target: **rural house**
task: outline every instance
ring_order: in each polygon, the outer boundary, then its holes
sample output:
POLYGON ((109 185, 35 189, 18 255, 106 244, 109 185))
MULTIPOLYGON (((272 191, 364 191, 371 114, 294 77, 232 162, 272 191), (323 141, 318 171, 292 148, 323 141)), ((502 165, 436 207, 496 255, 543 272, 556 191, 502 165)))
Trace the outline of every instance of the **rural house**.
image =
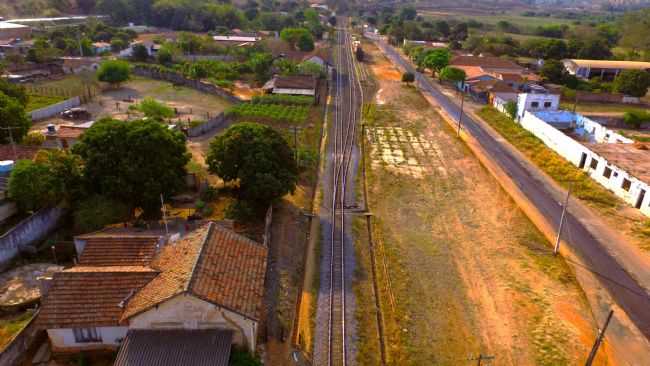
POLYGON ((314 96, 317 100, 317 89, 318 81, 313 75, 302 75, 282 76, 276 75, 263 86, 263 90, 267 93, 274 94, 298 95, 314 96))
POLYGON ((173 243, 164 236, 145 231, 140 233, 111 229, 76 237, 75 244, 79 259, 78 265, 54 276, 44 299, 37 323, 46 329, 53 350, 61 352, 94 349, 116 349, 122 344, 116 365, 157 365, 160 357, 179 357, 193 365, 227 364, 231 343, 255 350, 266 271, 267 250, 264 246, 210 221, 173 243), (210 349, 201 350, 189 346, 187 341, 193 339, 210 349), (192 362, 200 350, 206 357, 202 362, 192 362))

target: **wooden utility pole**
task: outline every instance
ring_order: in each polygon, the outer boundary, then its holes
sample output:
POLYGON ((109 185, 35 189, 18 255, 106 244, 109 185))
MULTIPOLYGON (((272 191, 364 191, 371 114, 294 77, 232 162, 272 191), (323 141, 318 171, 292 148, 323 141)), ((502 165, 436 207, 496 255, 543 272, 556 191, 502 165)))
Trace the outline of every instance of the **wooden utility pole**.
POLYGON ((610 311, 606 319, 602 329, 600 329, 597 337, 588 358, 584 366, 591 366, 594 360, 598 350, 603 340, 605 332, 608 326, 613 315, 613 310, 610 311))
POLYGON ((566 197, 564 202, 563 209, 561 217, 555 244, 554 249, 554 255, 557 255, 559 252, 560 243, 561 239, 561 235, 563 228, 567 211, 569 199, 571 192, 571 183, 568 188, 566 197))
POLYGON ((15 129, 20 129, 20 127, 13 126, 9 126, 7 127, 0 127, 0 129, 7 130, 8 132, 10 143, 12 147, 14 162, 17 162, 18 158, 14 139, 13 138, 12 130, 15 129))

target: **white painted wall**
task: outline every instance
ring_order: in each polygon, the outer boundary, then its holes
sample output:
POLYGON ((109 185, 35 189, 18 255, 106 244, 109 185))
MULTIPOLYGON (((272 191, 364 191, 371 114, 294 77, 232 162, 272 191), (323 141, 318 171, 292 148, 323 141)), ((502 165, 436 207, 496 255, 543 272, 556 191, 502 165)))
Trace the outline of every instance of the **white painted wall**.
POLYGON ((273 94, 278 94, 299 95, 305 95, 314 96, 315 94, 315 90, 313 89, 290 89, 278 88, 274 88, 273 90, 273 94))
MULTIPOLYGON (((546 145, 573 164, 579 167, 583 154, 586 156, 585 163, 582 169, 596 181, 631 205, 635 206, 641 193, 645 189, 645 197, 641 205, 640 211, 647 216, 650 216, 650 185, 632 176, 622 169, 609 163, 604 157, 600 156, 583 145, 545 122, 530 112, 525 112, 520 121, 521 125, 543 141, 546 145), (631 180, 630 190, 626 191, 622 187, 624 179, 631 180), (607 166, 612 170, 612 175, 608 178, 602 176, 607 166), (592 159, 598 160, 598 164, 595 169, 590 167, 592 159)), ((622 137, 614 132, 599 125, 594 132, 594 142, 607 143, 604 141, 613 141, 622 137)), ((585 129, 593 130, 594 126, 584 117, 582 123, 585 129)))
POLYGON ((518 118, 522 118, 525 111, 553 111, 558 110, 560 102, 560 95, 554 94, 544 94, 524 93, 518 94, 517 101, 518 110, 517 114, 518 118), (549 107, 545 107, 546 102, 551 104, 549 107), (533 107, 533 103, 537 103, 537 107, 533 107))
POLYGON ((510 100, 515 99, 516 101, 517 95, 516 93, 501 93, 500 95, 496 95, 493 99, 493 104, 492 102, 493 107, 502 113, 507 114, 506 105, 510 100))
POLYGON ((67 349, 71 350, 84 349, 111 348, 118 347, 120 343, 126 336, 128 329, 125 325, 124 327, 97 327, 97 331, 101 336, 102 342, 92 342, 76 343, 73 331, 71 328, 54 329, 48 329, 47 331, 52 347, 56 350, 64 351, 67 349))
POLYGON ((210 328, 232 329, 234 333, 233 342, 253 350, 256 348, 257 322, 253 320, 190 295, 178 295, 143 313, 137 315, 129 319, 129 327, 136 329, 175 328, 193 329, 210 328))

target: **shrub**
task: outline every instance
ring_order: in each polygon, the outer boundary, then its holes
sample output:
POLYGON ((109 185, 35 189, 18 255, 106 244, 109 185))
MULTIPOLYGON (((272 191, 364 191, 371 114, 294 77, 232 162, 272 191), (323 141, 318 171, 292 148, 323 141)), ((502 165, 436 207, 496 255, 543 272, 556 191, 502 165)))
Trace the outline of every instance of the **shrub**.
POLYGON ((22 140, 22 144, 32 146, 40 146, 44 143, 46 139, 44 135, 42 133, 36 132, 31 132, 24 136, 22 140))
POLYGON ((507 113, 513 120, 516 118, 517 110, 517 103, 513 101, 508 101, 505 106, 505 109, 507 113))
POLYGON ((276 121, 283 121, 295 123, 303 123, 307 118, 309 110, 309 107, 303 106, 281 105, 276 104, 242 103, 232 107, 225 112, 226 115, 240 117, 256 117, 276 121))
POLYGON ((406 72, 402 74, 402 82, 409 83, 411 83, 415 81, 415 76, 413 73, 409 72, 406 72))
POLYGON ((646 122, 650 122, 650 113, 640 110, 632 110, 624 113, 624 117, 623 117, 625 124, 633 128, 638 129, 642 126, 642 124, 646 122))
POLYGON ((118 223, 128 220, 130 216, 130 212, 128 206, 118 201, 114 200, 98 195, 94 195, 80 202, 74 211, 74 224, 75 232, 84 233, 101 229, 107 225, 118 223))

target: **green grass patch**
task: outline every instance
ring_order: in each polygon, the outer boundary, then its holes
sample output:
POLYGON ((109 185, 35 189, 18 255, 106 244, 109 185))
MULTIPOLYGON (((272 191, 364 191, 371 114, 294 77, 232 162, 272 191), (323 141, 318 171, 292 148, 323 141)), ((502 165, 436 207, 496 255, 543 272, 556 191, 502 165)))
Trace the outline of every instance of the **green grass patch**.
POLYGON ((572 191, 574 196, 602 208, 613 209, 619 206, 621 202, 616 196, 594 181, 585 173, 576 167, 549 148, 538 138, 515 122, 511 118, 491 107, 483 107, 477 114, 548 175, 566 189, 572 181, 572 191))
POLYGON ((17 333, 25 327, 28 322, 32 319, 34 313, 28 311, 16 316, 12 317, 3 319, 0 320, 0 351, 5 349, 5 348, 17 333))
POLYGON ((24 110, 27 112, 31 112, 66 100, 66 98, 58 96, 31 95, 29 95, 29 100, 27 105, 24 110))
POLYGON ((296 96, 292 95, 272 94, 267 94, 269 95, 254 96, 251 101, 254 104, 272 104, 295 105, 303 105, 308 106, 314 104, 314 98, 310 96, 296 96))
MULTIPOLYGON (((599 113, 623 113, 636 110, 644 110, 634 106, 627 104, 603 103, 580 103, 580 101, 576 107, 576 112, 599 113)), ((562 102, 560 105, 560 109, 573 110, 574 104, 571 102, 562 102)))
POLYGON ((271 120, 274 121, 283 121, 295 123, 303 123, 307 119, 309 112, 309 107, 305 106, 296 106, 273 104, 264 104, 242 103, 234 106, 226 110, 225 114, 228 116, 241 117, 252 117, 271 120))

